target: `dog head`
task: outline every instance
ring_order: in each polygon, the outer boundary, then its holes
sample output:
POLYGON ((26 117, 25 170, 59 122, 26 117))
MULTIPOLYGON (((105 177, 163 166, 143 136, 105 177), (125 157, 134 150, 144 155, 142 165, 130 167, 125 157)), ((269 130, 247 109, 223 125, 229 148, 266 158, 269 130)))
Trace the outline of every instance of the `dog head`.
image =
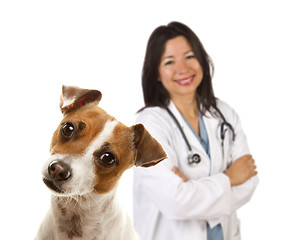
POLYGON ((126 126, 108 114, 102 109, 98 105, 101 98, 101 92, 94 90, 82 89, 74 87, 63 86, 60 108, 63 114, 63 119, 54 133, 51 144, 50 149, 51 156, 43 169, 43 181, 52 191, 56 195, 65 196, 82 195, 94 192, 102 194, 111 191, 116 185, 123 172, 127 169, 133 166, 149 167, 154 165, 167 157, 160 144, 150 135, 143 125, 139 124, 129 127, 126 126))

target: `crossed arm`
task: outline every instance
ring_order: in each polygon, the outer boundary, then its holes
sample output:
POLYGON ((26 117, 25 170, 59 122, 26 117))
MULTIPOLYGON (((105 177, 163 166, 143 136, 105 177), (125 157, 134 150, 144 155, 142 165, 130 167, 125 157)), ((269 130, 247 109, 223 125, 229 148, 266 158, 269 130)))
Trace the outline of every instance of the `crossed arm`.
MULTIPOLYGON (((241 157, 234 161, 232 165, 224 172, 229 178, 231 186, 237 186, 242 184, 257 174, 255 162, 252 156, 248 154, 241 157)), ((172 170, 175 174, 181 178, 184 182, 188 181, 188 180, 184 174, 180 171, 178 167, 174 166, 172 170)))

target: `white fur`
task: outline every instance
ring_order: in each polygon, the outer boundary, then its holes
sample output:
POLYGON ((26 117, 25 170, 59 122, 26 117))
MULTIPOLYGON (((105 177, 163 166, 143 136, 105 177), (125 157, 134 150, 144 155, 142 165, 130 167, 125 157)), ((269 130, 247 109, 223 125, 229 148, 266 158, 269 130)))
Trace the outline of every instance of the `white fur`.
POLYGON ((80 155, 56 154, 51 156, 43 168, 43 175, 47 174, 48 165, 55 160, 60 160, 70 165, 72 169, 72 177, 60 187, 65 190, 65 194, 56 194, 54 191, 51 200, 51 209, 47 214, 41 225, 35 240, 99 240, 135 240, 139 238, 133 227, 131 222, 127 214, 123 212, 116 198, 116 189, 106 194, 98 194, 93 191, 94 170, 93 159, 93 152, 100 148, 112 135, 114 128, 119 122, 115 121, 107 121, 103 130, 89 145, 85 153, 80 155), (64 223, 65 229, 78 229, 73 225, 68 224, 76 218, 80 218, 80 223, 81 237, 75 235, 71 238, 67 233, 60 230, 59 226, 64 223), (65 208, 65 214, 61 213, 61 208, 65 208))
POLYGON ((63 105, 60 107, 64 108, 72 104, 73 104, 76 99, 76 97, 67 98, 63 96, 62 97, 63 105))
POLYGON ((100 134, 89 146, 86 151, 86 155, 92 155, 94 151, 102 146, 112 134, 116 125, 118 124, 118 120, 117 122, 116 120, 110 121, 111 120, 107 121, 103 130, 100 134))
POLYGON ((115 189, 107 194, 98 194, 94 193, 84 196, 71 199, 65 198, 65 201, 61 198, 52 197, 52 209, 49 211, 40 228, 37 236, 35 240, 93 240, 141 240, 135 231, 128 215, 120 207, 116 198, 116 191, 115 189), (68 215, 79 214, 81 218, 83 235, 80 237, 69 238, 64 234, 58 231, 57 226, 57 221, 59 218, 59 210, 56 206, 59 201, 63 201, 63 203, 69 211, 68 215))

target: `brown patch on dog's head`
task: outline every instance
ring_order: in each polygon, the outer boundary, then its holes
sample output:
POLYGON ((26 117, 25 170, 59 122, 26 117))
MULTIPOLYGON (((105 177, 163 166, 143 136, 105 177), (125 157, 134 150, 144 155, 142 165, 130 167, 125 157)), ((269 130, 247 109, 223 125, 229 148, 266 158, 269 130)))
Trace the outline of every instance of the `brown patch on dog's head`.
POLYGON ((167 156, 160 144, 149 134, 142 124, 138 124, 132 127, 128 127, 120 123, 114 128, 113 135, 101 150, 94 152, 96 168, 96 174, 95 191, 99 193, 104 193, 109 191, 116 186, 119 179, 125 170, 130 168, 133 166, 149 167, 154 165, 165 159, 167 156), (108 153, 112 155, 107 157, 113 158, 110 156, 113 156, 116 162, 112 166, 107 166, 101 162, 101 157, 104 153, 108 153))
POLYGON ((108 119, 109 120, 115 119, 109 115, 102 109, 97 106, 102 96, 101 92, 97 90, 83 89, 73 86, 68 86, 62 85, 62 92, 60 104, 60 108, 63 114, 63 118, 60 124, 54 133, 51 144, 51 150, 52 154, 60 153, 63 154, 80 154, 84 152, 88 145, 101 131, 108 119))
POLYGON ((114 120, 114 118, 108 114, 102 109, 95 105, 88 105, 83 107, 64 115, 63 119, 54 133, 51 144, 51 150, 52 154, 60 153, 63 154, 83 154, 87 148, 90 143, 100 134, 108 120, 114 120))
POLYGON ((133 144, 133 135, 129 128, 122 124, 118 123, 113 132, 112 136, 104 143, 102 147, 94 152, 95 173, 95 184, 94 188, 97 193, 104 193, 108 192, 116 186, 120 178, 124 171, 128 169, 134 165, 135 151, 133 144))
POLYGON ((124 171, 134 166, 150 167, 156 164, 166 158, 166 155, 160 144, 149 134, 142 124, 138 124, 131 127, 127 127, 108 114, 98 106, 101 96, 100 92, 96 90, 90 90, 64 86, 63 89, 61 108, 63 115, 63 119, 54 133, 51 144, 51 154, 60 159, 51 158, 55 161, 60 160, 62 163, 69 164, 70 172, 69 178, 64 179, 60 182, 50 178, 49 181, 65 192, 67 188, 70 192, 74 185, 80 184, 81 180, 74 181, 73 177, 77 175, 76 179, 85 178, 87 174, 91 180, 86 180, 87 184, 83 186, 78 186, 79 190, 88 185, 92 184, 94 191, 98 193, 106 193, 112 190, 116 185, 124 171), (72 168, 77 165, 77 169, 72 168), (77 174, 80 170, 81 175, 77 174), (70 181, 72 185, 68 185, 70 181))

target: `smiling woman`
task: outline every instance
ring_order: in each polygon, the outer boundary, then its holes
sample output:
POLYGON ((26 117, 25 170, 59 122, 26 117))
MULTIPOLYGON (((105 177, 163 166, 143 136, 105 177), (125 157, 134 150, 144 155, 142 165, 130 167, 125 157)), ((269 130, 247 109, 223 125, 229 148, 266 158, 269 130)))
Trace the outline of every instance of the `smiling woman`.
POLYGON ((236 240, 240 239, 239 222, 236 215, 236 210, 249 201, 258 183, 256 167, 253 157, 249 153, 248 145, 237 114, 234 110, 221 100, 215 98, 211 79, 213 67, 209 57, 200 41, 193 31, 183 24, 178 22, 172 22, 167 25, 156 28, 149 39, 143 69, 142 82, 145 106, 139 113, 136 122, 144 124, 151 133, 161 144, 167 153, 168 159, 150 169, 145 170, 135 169, 134 180, 134 214, 135 226, 143 240, 170 239, 176 239, 187 240, 193 237, 202 240, 236 240))

